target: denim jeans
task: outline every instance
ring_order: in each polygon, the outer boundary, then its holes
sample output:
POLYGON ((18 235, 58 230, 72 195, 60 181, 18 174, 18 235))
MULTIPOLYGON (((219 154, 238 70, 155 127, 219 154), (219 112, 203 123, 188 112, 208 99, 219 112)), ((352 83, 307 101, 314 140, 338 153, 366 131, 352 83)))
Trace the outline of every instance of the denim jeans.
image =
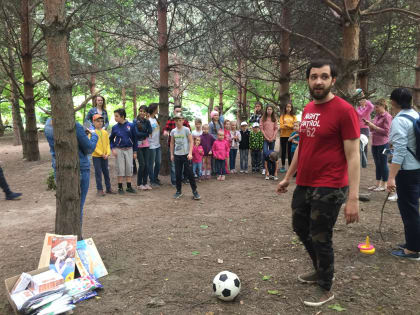
POLYGON ((81 192, 80 207, 81 210, 80 221, 82 225, 83 217, 83 209, 84 205, 87 195, 89 187, 90 177, 90 169, 82 169, 84 170, 80 170, 80 190, 81 192))
POLYGON ((151 183, 155 183, 157 182, 161 164, 161 147, 153 149, 149 149, 148 170, 149 178, 151 183))
POLYGON ((383 154, 383 150, 388 148, 388 144, 386 144, 377 146, 372 145, 372 153, 376 169, 376 180, 378 181, 382 180, 384 182, 388 181, 389 171, 387 160, 387 155, 383 154))
POLYGON ((216 175, 225 175, 226 173, 225 164, 225 160, 221 160, 215 159, 215 165, 216 175))
POLYGON ((270 150, 274 150, 275 146, 275 141, 271 142, 269 142, 266 140, 264 140, 263 147, 263 153, 265 158, 266 152, 268 152, 270 150))
POLYGON ((147 184, 148 170, 148 163, 147 165, 149 158, 149 149, 150 148, 147 147, 143 148, 139 148, 137 154, 137 158, 139 162, 139 166, 137 176, 137 184, 138 186, 147 184))
POLYGON ((201 177, 202 175, 202 164, 204 163, 200 162, 196 163, 194 161, 193 166, 193 172, 194 176, 201 177))
POLYGON ((170 172, 171 183, 172 185, 176 185, 176 181, 175 164, 175 159, 173 163, 171 160, 171 157, 170 148, 168 148, 168 156, 169 160, 170 172))
POLYGON ((259 171, 261 167, 262 163, 261 164, 262 159, 261 161, 262 152, 259 150, 251 150, 251 158, 252 170, 255 171, 259 171))
POLYGON ((292 162, 291 151, 292 142, 289 142, 288 139, 290 138, 286 137, 282 137, 280 138, 281 150, 281 159, 282 167, 286 166, 285 165, 286 157, 286 153, 287 155, 288 163, 289 167, 291 163, 292 162))
POLYGON ((230 170, 234 170, 236 167, 236 160, 238 149, 235 149, 231 148, 229 154, 229 166, 230 170))
POLYGON ((248 163, 249 149, 240 149, 240 170, 247 171, 248 169, 248 163))
POLYGON ((98 191, 103 191, 102 180, 102 175, 103 173, 105 183, 106 191, 111 191, 111 187, 109 174, 108 163, 108 159, 105 159, 101 157, 92 157, 95 173, 96 186, 98 191))
POLYGON ((190 165, 190 161, 188 160, 187 155, 174 155, 174 162, 176 173, 176 187, 177 191, 181 192, 182 190, 182 177, 183 173, 188 179, 189 180, 192 191, 195 192, 197 188, 192 170, 190 165))
POLYGON ((420 186, 420 168, 415 170, 399 170, 399 171, 396 177, 396 189, 398 197, 398 206, 404 226, 406 244, 406 248, 411 251, 420 252, 420 219, 419 208, 420 186))

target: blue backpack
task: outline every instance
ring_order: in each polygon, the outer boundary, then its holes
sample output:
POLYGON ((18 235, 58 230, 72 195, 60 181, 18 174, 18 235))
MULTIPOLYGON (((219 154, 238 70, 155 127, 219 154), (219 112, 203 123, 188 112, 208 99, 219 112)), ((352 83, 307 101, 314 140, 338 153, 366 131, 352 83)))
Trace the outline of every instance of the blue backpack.
MULTIPOLYGON (((415 119, 415 118, 409 115, 405 114, 401 114, 400 117, 403 117, 409 119, 413 124, 414 132, 416 140, 416 147, 415 152, 409 148, 407 146, 408 151, 419 161, 420 161, 420 118, 415 119)), ((419 112, 419 117, 420 117, 420 113, 419 112)))

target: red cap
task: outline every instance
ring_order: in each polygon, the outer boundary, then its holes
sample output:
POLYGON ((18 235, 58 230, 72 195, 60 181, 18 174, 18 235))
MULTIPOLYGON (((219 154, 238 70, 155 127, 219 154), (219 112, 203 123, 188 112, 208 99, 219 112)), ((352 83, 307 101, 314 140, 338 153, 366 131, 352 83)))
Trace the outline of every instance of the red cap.
POLYGON ((97 120, 98 119, 103 119, 103 116, 99 114, 95 114, 93 117, 93 121, 97 120))

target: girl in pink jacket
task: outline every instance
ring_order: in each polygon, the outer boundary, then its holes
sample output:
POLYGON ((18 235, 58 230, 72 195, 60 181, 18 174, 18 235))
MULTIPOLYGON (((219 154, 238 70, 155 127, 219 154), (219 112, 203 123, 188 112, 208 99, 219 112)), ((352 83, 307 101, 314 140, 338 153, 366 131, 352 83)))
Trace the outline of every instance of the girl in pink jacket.
POLYGON ((215 164, 216 172, 218 175, 217 180, 221 180, 221 181, 225 180, 226 169, 225 164, 226 161, 229 155, 228 153, 229 151, 229 145, 227 142, 224 138, 224 132, 223 130, 219 130, 217 135, 217 139, 213 144, 212 149, 212 153, 213 157, 215 160, 215 164))

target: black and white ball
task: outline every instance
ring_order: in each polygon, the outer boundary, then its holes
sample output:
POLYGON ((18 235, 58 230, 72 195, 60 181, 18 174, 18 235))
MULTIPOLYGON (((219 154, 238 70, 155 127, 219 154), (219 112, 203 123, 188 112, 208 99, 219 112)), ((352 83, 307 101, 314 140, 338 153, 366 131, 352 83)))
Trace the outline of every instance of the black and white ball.
POLYGON ((213 290, 216 296, 220 299, 226 301, 230 301, 234 300, 239 293, 241 288, 241 283, 238 276, 234 273, 227 271, 223 271, 216 275, 213 281, 213 290))

